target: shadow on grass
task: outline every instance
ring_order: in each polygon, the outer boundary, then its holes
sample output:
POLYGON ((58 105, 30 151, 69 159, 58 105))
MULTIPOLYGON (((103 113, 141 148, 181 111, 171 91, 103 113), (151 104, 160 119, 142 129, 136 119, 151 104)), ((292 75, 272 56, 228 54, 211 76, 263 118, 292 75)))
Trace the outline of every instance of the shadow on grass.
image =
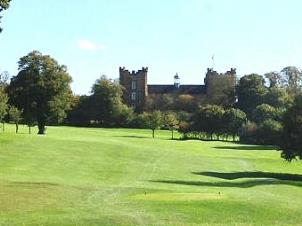
POLYGON ((246 150, 276 150, 277 148, 273 146, 257 145, 240 145, 236 146, 222 146, 212 147, 216 149, 229 150, 241 150, 245 151, 246 150))
POLYGON ((302 182, 302 175, 294 174, 277 173, 265 172, 255 171, 253 172, 233 172, 229 173, 213 172, 193 172, 193 174, 198 175, 205 176, 214 177, 222 179, 231 180, 246 178, 263 178, 280 180, 289 181, 298 181, 302 182))
POLYGON ((115 137, 124 138, 132 138, 145 139, 149 139, 153 137, 142 136, 130 135, 126 135, 124 136, 117 136, 115 137))
POLYGON ((259 179, 255 180, 250 180, 242 182, 236 182, 238 183, 232 182, 212 182, 214 183, 209 182, 193 181, 173 180, 154 180, 150 182, 163 183, 169 184, 184 185, 195 186, 216 187, 220 187, 241 188, 248 188, 257 186, 270 185, 286 185, 302 187, 302 183, 300 182, 286 181, 280 181, 272 179, 259 179))
MULTIPOLYGON (((124 136, 116 136, 114 137, 123 138, 127 138, 140 139, 144 139, 159 140, 169 140, 173 141, 172 140, 171 138, 160 137, 156 137, 156 135, 154 139, 152 136, 144 136, 130 135, 126 135, 124 136)), ((175 140, 174 138, 173 142, 175 140)))
POLYGON ((214 187, 225 187, 244 188, 248 188, 257 186, 270 185, 288 185, 293 186, 302 187, 302 175, 294 174, 273 173, 265 172, 236 172, 230 173, 208 172, 194 172, 193 174, 197 175, 208 176, 227 180, 231 180, 249 178, 255 178, 253 179, 237 182, 231 182, 227 181, 219 182, 209 182, 197 181, 175 180, 153 180, 150 182, 161 183, 181 185, 197 186, 214 187))

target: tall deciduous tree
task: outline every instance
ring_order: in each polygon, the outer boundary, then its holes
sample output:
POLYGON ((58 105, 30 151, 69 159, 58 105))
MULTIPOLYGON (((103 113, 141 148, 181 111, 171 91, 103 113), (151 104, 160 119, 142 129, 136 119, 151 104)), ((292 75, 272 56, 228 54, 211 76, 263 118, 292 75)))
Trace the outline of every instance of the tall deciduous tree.
POLYGON ((19 123, 22 118, 22 113, 23 111, 13 106, 12 105, 9 109, 9 117, 11 121, 15 123, 16 129, 16 133, 18 133, 19 129, 19 123))
POLYGON ((231 134, 233 138, 233 141, 235 141, 236 136, 239 136, 240 131, 243 125, 247 122, 247 118, 245 113, 242 111, 238 109, 231 108, 231 109, 226 110, 223 117, 224 119, 225 124, 220 126, 225 127, 227 134, 231 134))
POLYGON ((6 87, 8 85, 9 75, 10 77, 9 73, 10 72, 4 71, 0 73, 0 86, 6 87))
POLYGON ((93 86, 92 91, 90 96, 83 96, 73 97, 73 108, 68 114, 67 122, 71 124, 82 126, 88 126, 92 125, 97 126, 115 126, 124 127, 128 125, 132 120, 134 116, 133 109, 122 103, 122 87, 118 84, 107 78, 103 76, 95 82, 93 86))
POLYGON ((285 67, 281 72, 282 76, 283 75, 285 83, 286 88, 287 86, 288 91, 291 95, 295 96, 301 92, 302 82, 302 71, 296 67, 292 66, 287 66, 289 67, 285 67))
POLYGON ((270 89, 271 88, 275 87, 279 87, 283 86, 284 81, 283 80, 281 73, 274 71, 272 72, 267 73, 264 75, 268 80, 270 89))
POLYGON ((177 119, 177 115, 175 113, 169 112, 164 115, 164 122, 167 127, 168 127, 171 132, 172 137, 171 137, 173 141, 174 137, 174 130, 176 130, 177 129, 179 124, 179 120, 177 119))
POLYGON ((292 102, 292 100, 288 94, 285 88, 274 87, 270 87, 264 98, 264 102, 267 104, 272 106, 276 108, 285 108, 289 106, 292 102))
POLYGON ((38 124, 39 134, 45 134, 45 125, 50 121, 58 121, 64 117, 65 117, 65 111, 70 109, 72 93, 70 86, 72 80, 65 66, 61 65, 54 59, 47 55, 43 55, 37 51, 33 51, 19 60, 19 71, 18 75, 13 77, 8 88, 11 103, 18 108, 23 110, 23 116, 25 120, 29 125, 36 121, 38 124))
POLYGON ((284 117, 283 118, 283 131, 279 146, 282 151, 282 157, 289 161, 294 160, 292 159, 298 158, 302 159, 302 104, 302 95, 298 95, 295 99, 293 106, 288 109, 284 117))
POLYGON ((147 129, 148 128, 152 130, 152 137, 155 138, 155 130, 160 128, 161 127, 163 122, 162 115, 160 111, 154 111, 151 113, 144 113, 143 116, 147 129))
POLYGON ((4 119, 7 113, 8 105, 7 106, 8 98, 8 97, 3 86, 0 86, 0 122, 2 122, 2 129, 4 132, 4 119))
POLYGON ((8 83, 9 73, 6 71, 4 71, 0 73, 0 124, 2 121, 2 130, 4 133, 4 129, 5 123, 4 119, 7 114, 8 106, 8 97, 6 91, 7 85, 8 87, 8 83))
POLYGON ((223 120, 224 110, 221 106, 215 105, 207 105, 203 107, 200 107, 193 117, 193 120, 194 128, 197 132, 206 133, 209 135, 211 140, 213 140, 213 138, 214 132, 217 135, 219 140, 219 134, 222 134, 223 130, 223 120))
POLYGON ((238 107, 242 110, 247 114, 249 118, 252 116, 253 111, 256 107, 257 106, 263 103, 265 94, 266 94, 267 90, 265 86, 265 81, 263 77, 259 75, 255 74, 252 74, 244 76, 240 79, 237 89, 238 101, 238 107))
MULTIPOLYGON (((5 10, 8 9, 9 5, 11 1, 12 0, 0 0, 0 13, 5 10)), ((2 28, 0 26, 0 34, 2 32, 2 28)), ((2 16, 0 16, 0 22, 1 24, 1 20, 2 16)))
POLYGON ((267 104, 262 104, 258 106, 257 106, 255 110, 253 112, 252 118, 256 123, 260 123, 265 121, 268 120, 276 120, 278 115, 278 114, 277 110, 273 107, 267 104))
POLYGON ((102 125, 109 126, 117 121, 120 121, 122 117, 128 114, 131 115, 131 111, 127 106, 122 103, 122 97, 123 91, 121 86, 110 80, 105 77, 107 76, 103 76, 96 81, 92 88, 92 94, 88 100, 88 104, 90 108, 90 115, 91 113, 90 119, 95 121, 102 125))

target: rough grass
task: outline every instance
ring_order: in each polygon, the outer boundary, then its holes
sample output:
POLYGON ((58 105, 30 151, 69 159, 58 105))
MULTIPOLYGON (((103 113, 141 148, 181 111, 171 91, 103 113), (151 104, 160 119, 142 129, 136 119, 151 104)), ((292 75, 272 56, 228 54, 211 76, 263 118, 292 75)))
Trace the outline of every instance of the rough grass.
POLYGON ((20 128, 21 134, 15 135, 13 126, 7 126, 5 134, 0 134, 0 225, 133 225, 302 225, 302 162, 287 163, 280 158, 280 153, 268 147, 241 145, 230 143, 190 141, 170 141, 170 132, 158 131, 156 140, 151 138, 151 131, 145 130, 113 129, 97 129, 58 127, 49 127, 46 136, 28 135, 26 126, 20 128))

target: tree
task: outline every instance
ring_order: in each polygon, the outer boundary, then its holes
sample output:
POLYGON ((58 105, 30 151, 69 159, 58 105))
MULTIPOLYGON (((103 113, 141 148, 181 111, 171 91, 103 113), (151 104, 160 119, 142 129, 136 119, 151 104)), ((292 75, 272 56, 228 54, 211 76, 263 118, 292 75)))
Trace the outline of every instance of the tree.
POLYGON ((169 94, 164 94, 162 95, 148 95, 146 98, 145 104, 145 108, 147 111, 151 111, 158 110, 165 111, 172 110, 173 106, 174 98, 175 97, 169 94))
POLYGON ((257 144, 268 145, 275 145, 279 142, 282 129, 282 124, 276 120, 268 119, 259 124, 256 135, 257 135, 257 144))
POLYGON ((237 88, 238 102, 237 104, 239 108, 245 112, 249 119, 252 115, 253 111, 256 107, 257 106, 263 103, 265 94, 266 94, 267 90, 265 86, 265 81, 263 77, 259 75, 255 74, 251 74, 249 75, 243 76, 240 80, 237 88))
POLYGON ((285 67, 281 72, 284 78, 285 84, 286 88, 287 86, 288 91, 291 95, 296 96, 300 91, 301 93, 302 77, 302 71, 296 67, 292 66, 287 66, 289 67, 285 67))
POLYGON ((131 122, 129 124, 130 127, 133 128, 148 129, 146 121, 146 114, 134 114, 133 118, 131 122))
MULTIPOLYGON (((3 11, 8 9, 9 7, 9 3, 10 5, 11 0, 0 0, 0 13, 3 11)), ((2 32, 2 28, 0 26, 0 34, 2 32)), ((1 22, 1 18, 2 18, 0 15, 0 24, 1 22)))
POLYGON ((269 87, 271 88, 282 87, 283 83, 284 83, 281 73, 277 72, 268 72, 270 73, 266 73, 264 76, 268 79, 269 83, 269 87))
POLYGON ((200 107, 193 117, 193 119, 194 129, 198 132, 203 133, 203 132, 208 134, 209 135, 211 140, 213 140, 213 135, 215 132, 218 137, 218 141, 219 139, 219 135, 222 134, 223 130, 223 120, 224 110, 221 106, 215 105, 207 105, 203 107, 200 107))
POLYGON ((85 126, 115 126, 124 127, 129 126, 132 121, 134 117, 133 109, 122 103, 122 87, 118 84, 109 79, 103 76, 97 80, 93 86, 92 90, 92 94, 89 96, 74 96, 72 101, 73 109, 68 112, 67 122, 72 125, 85 126))
POLYGON ((68 110, 67 118, 66 120, 68 124, 76 126, 89 126, 90 124, 90 118, 91 114, 90 109, 91 109, 90 104, 90 96, 83 95, 81 96, 74 96, 73 99, 72 103, 73 108, 69 111, 68 110))
POLYGON ((298 95, 295 99, 293 106, 288 109, 283 118, 282 125, 283 123, 283 130, 279 145, 279 146, 282 151, 282 152, 281 156, 285 159, 289 161, 290 161, 297 158, 302 159, 302 138, 301 140, 302 134, 302 95, 298 95))
POLYGON ((18 75, 13 77, 8 88, 10 100, 11 104, 22 110, 23 108, 23 116, 26 122, 30 124, 36 121, 39 129, 38 134, 45 134, 45 125, 51 121, 59 121, 65 116, 65 112, 71 108, 71 104, 72 92, 70 86, 72 80, 69 74, 68 74, 66 66, 58 64, 56 60, 47 55, 43 55, 37 51, 33 51, 19 60, 19 71, 18 75))
POLYGON ((2 129, 4 133, 4 119, 7 113, 7 109, 8 107, 7 103, 8 101, 8 97, 3 86, 0 85, 0 122, 2 122, 2 129))
POLYGON ((263 104, 258 106, 257 106, 255 110, 253 112, 253 117, 252 117, 255 122, 258 123, 262 122, 266 120, 275 120, 277 117, 277 110, 273 107, 267 104, 263 104))
POLYGON ((155 138, 155 130, 160 128, 162 125, 162 115, 160 111, 154 111, 151 113, 143 113, 143 117, 146 124, 146 127, 152 130, 152 137, 155 138))
POLYGON ((129 126, 132 121, 134 118, 134 113, 133 109, 124 104, 119 104, 115 112, 114 118, 113 125, 121 127, 125 127, 129 126))
POLYGON ((257 135, 258 125, 256 123, 248 121, 246 124, 244 124, 240 132, 240 141, 241 143, 252 144, 257 144, 257 135))
POLYGON ((9 78, 9 72, 5 71, 4 71, 0 73, 0 86, 5 87, 7 87, 9 78))
POLYGON ((187 94, 183 94, 178 96, 177 97, 175 101, 174 108, 174 109, 178 110, 182 110, 188 112, 194 112, 197 108, 195 97, 191 95, 187 94))
POLYGON ((270 87, 272 88, 269 88, 267 93, 265 94, 264 99, 265 104, 267 104, 273 107, 278 108, 285 108, 289 106, 291 104, 292 100, 288 94, 285 88, 274 87, 270 87))
POLYGON ((164 115, 164 122, 167 127, 168 127, 172 134, 171 135, 172 141, 174 138, 174 130, 176 130, 178 128, 179 122, 175 113, 169 112, 164 115))
POLYGON ((238 109, 231 108, 227 110, 226 110, 223 117, 224 119, 223 121, 225 122, 224 126, 227 133, 227 134, 231 134, 233 138, 233 141, 235 141, 235 137, 238 136, 239 136, 239 134, 243 125, 247 122, 247 118, 245 113, 242 111, 238 109))
POLYGON ((12 105, 9 109, 9 116, 10 120, 14 122, 16 126, 16 133, 18 133, 19 125, 19 123, 22 118, 22 113, 23 111, 13 106, 12 105))
POLYGON ((133 111, 126 106, 122 101, 123 89, 120 85, 108 79, 104 75, 96 81, 92 88, 92 95, 88 99, 88 108, 90 120, 92 120, 101 125, 106 126, 118 125, 119 123, 124 124, 120 120, 124 119, 124 120, 128 121, 128 117, 132 117, 133 111))

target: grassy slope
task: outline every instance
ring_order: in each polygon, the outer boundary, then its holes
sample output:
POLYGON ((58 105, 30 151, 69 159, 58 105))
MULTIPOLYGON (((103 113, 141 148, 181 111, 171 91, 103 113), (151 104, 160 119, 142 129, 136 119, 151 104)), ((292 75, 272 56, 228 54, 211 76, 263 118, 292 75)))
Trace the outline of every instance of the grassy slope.
MULTIPOLYGON (((229 143, 189 141, 169 141, 169 133, 161 131, 157 133, 158 137, 154 140, 150 138, 151 132, 143 130, 59 128, 49 127, 47 136, 21 134, 17 135, 13 134, 13 127, 9 126, 5 134, 0 134, 0 225, 151 225, 302 225, 302 175, 302 165, 299 161, 289 164, 280 159, 280 153, 257 146, 242 146, 229 143)), ((21 128, 21 132, 27 132, 27 128, 21 128)))

